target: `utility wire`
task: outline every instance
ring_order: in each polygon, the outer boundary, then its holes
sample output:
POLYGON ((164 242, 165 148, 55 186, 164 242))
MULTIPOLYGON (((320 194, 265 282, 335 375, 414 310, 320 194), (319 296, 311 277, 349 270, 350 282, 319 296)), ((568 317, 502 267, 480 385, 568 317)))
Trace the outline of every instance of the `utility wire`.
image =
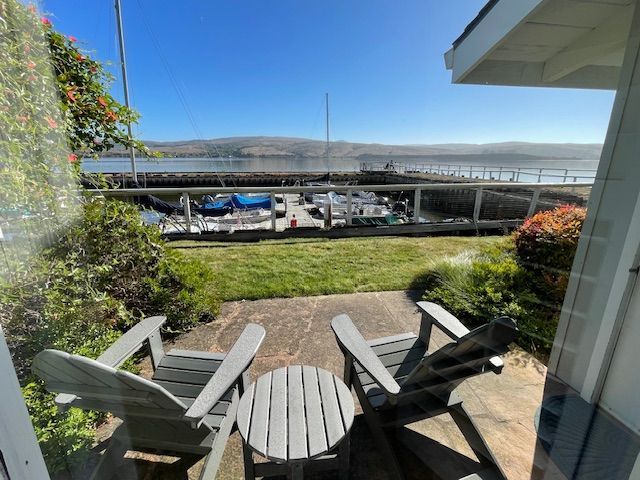
MULTIPOLYGON (((145 12, 141 0, 136 0, 142 14, 142 21, 145 27, 155 49, 171 82, 173 87, 195 133, 198 140, 204 142, 203 136, 197 124, 197 122, 189 106, 186 96, 178 83, 166 58, 163 53, 158 40, 147 20, 145 12)), ((217 146, 214 142, 213 144, 216 154, 219 159, 224 160, 217 146)), ((225 184, 216 168, 214 171, 223 188, 225 184)), ((205 153, 208 158, 215 159, 210 154, 208 149, 205 149, 205 153)), ((237 187, 234 177, 231 175, 230 177, 234 187, 237 187)))

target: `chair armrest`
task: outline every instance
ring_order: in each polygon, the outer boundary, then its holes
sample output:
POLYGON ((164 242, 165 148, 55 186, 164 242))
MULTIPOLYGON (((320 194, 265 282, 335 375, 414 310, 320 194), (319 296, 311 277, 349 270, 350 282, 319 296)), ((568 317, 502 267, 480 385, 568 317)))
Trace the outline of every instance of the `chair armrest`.
MULTIPOLYGON (((417 302, 417 306, 423 313, 423 321, 428 321, 437 327, 451 338, 456 341, 471 331, 466 327, 452 314, 437 304, 429 302, 417 302)), ((499 374, 504 366, 504 362, 498 355, 489 360, 493 367, 495 373, 499 374)))
POLYGON ((437 304, 429 302, 417 302, 417 306, 423 313, 423 321, 429 321, 431 324, 436 326, 453 340, 457 340, 471 331, 466 327, 452 314, 437 304))
POLYGON ((166 322, 166 316, 156 316, 146 318, 141 321, 123 335, 101 355, 95 360, 113 368, 117 368, 127 360, 132 355, 140 349, 146 340, 166 322))
POLYGON ((207 414, 220 399, 238 380, 249 367, 254 359, 259 348, 265 337, 265 329, 257 324, 248 324, 236 342, 227 354, 215 373, 184 415, 185 420, 190 421, 193 428, 199 427, 207 414))
MULTIPOLYGON (((112 345, 95 360, 113 368, 117 368, 142 347, 145 341, 161 327, 166 321, 166 316, 156 316, 143 319, 123 335, 112 345)), ((76 395, 63 393, 56 396, 55 402, 61 411, 66 410, 72 402, 76 399, 76 395)))
POLYGON ((335 317, 331 322, 331 326, 336 336, 338 342, 345 355, 349 355, 362 366, 363 369, 367 372, 386 394, 393 397, 397 395, 400 391, 400 386, 384 366, 380 360, 357 329, 348 315, 343 314, 335 317))

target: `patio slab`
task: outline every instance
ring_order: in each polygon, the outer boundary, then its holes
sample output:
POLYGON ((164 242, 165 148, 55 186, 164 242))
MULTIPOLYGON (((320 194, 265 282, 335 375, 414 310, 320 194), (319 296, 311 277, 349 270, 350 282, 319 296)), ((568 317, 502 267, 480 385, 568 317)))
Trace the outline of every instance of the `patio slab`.
MULTIPOLYGON (((414 302, 420 298, 418 292, 398 291, 251 301, 225 302, 217 321, 196 328, 164 347, 217 352, 228 350, 247 323, 258 323, 266 329, 267 336, 251 369, 252 379, 273 369, 292 364, 316 365, 342 377, 343 359, 330 327, 331 318, 341 313, 348 313, 366 338, 375 338, 409 331, 418 332, 420 317, 414 302)), ((536 442, 533 418, 542 398, 546 368, 532 356, 516 347, 505 358, 505 366, 502 375, 484 375, 466 381, 458 390, 473 417, 510 479, 530 479, 536 442)), ((442 416, 410 425, 404 433, 416 446, 427 467, 413 454, 405 453, 401 457, 408 479, 457 479, 477 469, 475 458, 450 417, 442 416)), ((351 478, 376 480, 388 478, 354 395, 357 416, 352 433, 351 478)), ((127 461, 119 473, 119 478, 136 478, 144 469, 147 475, 138 478, 177 478, 175 469, 163 466, 148 455, 130 454, 132 460, 127 461)), ((242 453, 239 435, 234 433, 228 443, 217 479, 243 479, 242 453)), ((447 343, 447 336, 433 329, 431 349, 447 343)), ((200 463, 190 469, 188 478, 198 478, 200 463)), ((314 478, 336 478, 335 474, 325 474, 314 478)), ((143 374, 150 375, 150 366, 145 364, 143 374)), ((172 461, 166 457, 155 460, 172 461)))

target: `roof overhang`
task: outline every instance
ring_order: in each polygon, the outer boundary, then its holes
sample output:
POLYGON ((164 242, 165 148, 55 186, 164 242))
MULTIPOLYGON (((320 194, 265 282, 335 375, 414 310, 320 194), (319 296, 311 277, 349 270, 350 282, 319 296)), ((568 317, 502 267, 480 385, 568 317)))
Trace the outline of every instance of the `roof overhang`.
POLYGON ((564 87, 571 88, 616 89, 636 0, 490 0, 445 55, 446 68, 452 71, 452 81, 456 83, 494 85, 564 87))

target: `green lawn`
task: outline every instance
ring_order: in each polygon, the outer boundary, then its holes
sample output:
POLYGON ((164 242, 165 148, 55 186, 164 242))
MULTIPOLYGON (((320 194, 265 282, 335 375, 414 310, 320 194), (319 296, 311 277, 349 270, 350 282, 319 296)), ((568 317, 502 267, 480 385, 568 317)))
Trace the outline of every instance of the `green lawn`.
POLYGON ((214 287, 224 300, 273 298, 389 290, 416 289, 422 287, 421 278, 432 262, 468 249, 475 249, 481 246, 498 241, 500 237, 430 237, 416 238, 392 237, 386 238, 341 239, 334 240, 316 239, 300 241, 267 241, 255 244, 232 244, 185 242, 177 242, 168 244, 180 250, 185 255, 202 260, 213 268, 217 281, 214 287))

